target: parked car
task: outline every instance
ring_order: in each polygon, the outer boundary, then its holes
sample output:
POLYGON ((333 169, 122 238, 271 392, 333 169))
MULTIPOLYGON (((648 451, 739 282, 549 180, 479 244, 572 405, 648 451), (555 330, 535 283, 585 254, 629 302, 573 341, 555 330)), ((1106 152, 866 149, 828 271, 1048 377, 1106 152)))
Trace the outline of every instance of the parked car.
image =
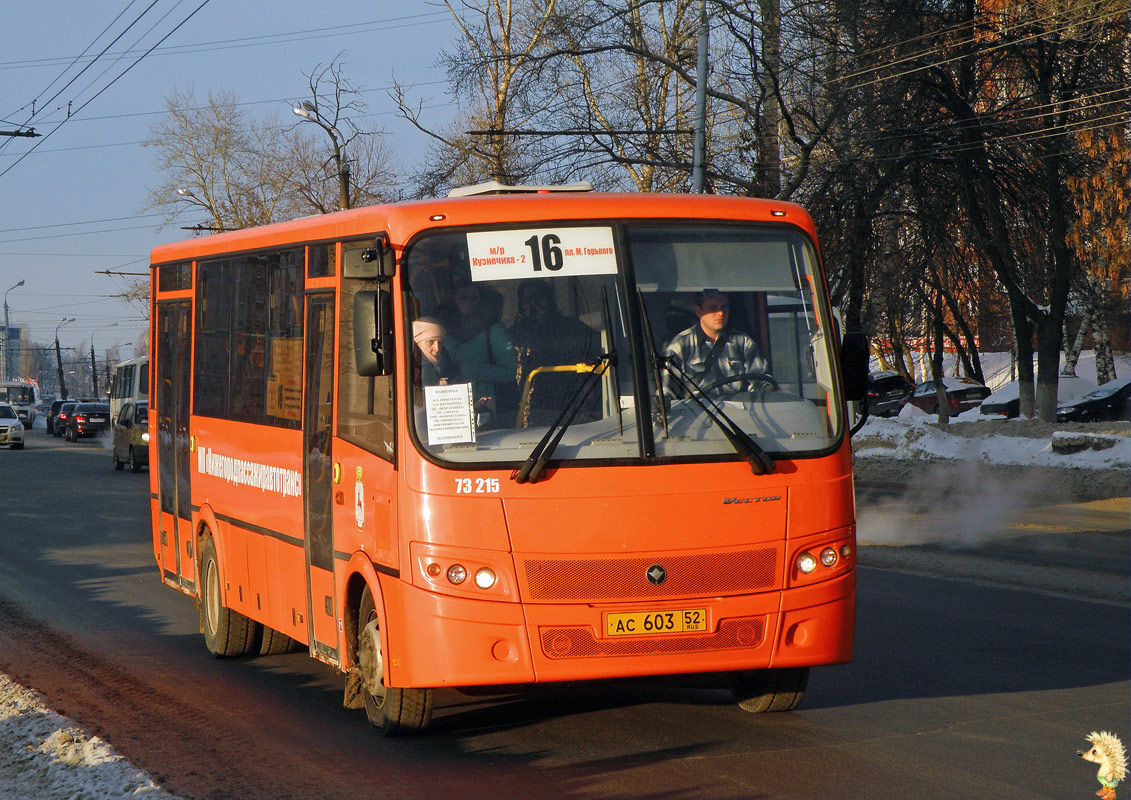
POLYGON ((6 402, 0 402, 0 446, 7 446, 12 450, 24 449, 24 427, 18 416, 16 409, 10 404, 6 402))
POLYGON ((1128 419, 1128 406, 1131 399, 1131 378, 1118 378, 1103 384, 1091 392, 1075 400, 1058 404, 1057 421, 1070 421, 1093 422, 1103 420, 1128 419))
MULTIPOLYGON (((1004 418, 1017 418, 1020 414, 1019 384, 1016 380, 996 390, 981 403, 980 414, 991 417, 1004 418)), ((1057 389, 1058 403, 1071 401, 1096 388, 1091 381, 1073 376, 1060 376, 1057 389)))
POLYGON ((75 441, 79 438, 89 436, 97 436, 110 429, 110 411, 108 403, 77 403, 67 418, 66 437, 68 441, 75 441))
POLYGON ((68 420, 76 405, 78 405, 77 401, 65 401, 59 408, 56 418, 52 427, 52 432, 55 437, 60 437, 65 434, 68 420))
POLYGON ((912 389, 911 383, 896 371, 882 371, 869 374, 867 391, 868 405, 868 411, 869 415, 886 417, 898 415, 902 407, 904 399, 912 389))
POLYGON ((114 470, 121 470, 127 462, 133 473, 140 472, 142 467, 148 464, 148 402, 125 402, 113 426, 113 437, 112 456, 114 470))
MULTIPOLYGON (((976 407, 991 393, 987 387, 970 378, 944 377, 944 387, 950 410, 950 415, 955 415, 976 407)), ((917 385, 904 401, 930 414, 938 414, 938 400, 935 383, 932 379, 917 385)))

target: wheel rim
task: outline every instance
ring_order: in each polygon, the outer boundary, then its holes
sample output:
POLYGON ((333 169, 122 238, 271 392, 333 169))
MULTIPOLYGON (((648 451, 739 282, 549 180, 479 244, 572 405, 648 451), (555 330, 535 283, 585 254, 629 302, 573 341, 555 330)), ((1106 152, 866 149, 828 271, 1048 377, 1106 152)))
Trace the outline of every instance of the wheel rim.
POLYGON ((370 616, 359 637, 358 648, 359 664, 362 676, 362 687, 373 699, 379 708, 383 705, 386 692, 386 688, 383 682, 383 662, 380 644, 380 636, 375 613, 370 616))
POLYGON ((205 621, 210 635, 214 635, 217 629, 217 622, 220 611, 220 596, 218 582, 218 571, 214 560, 210 559, 206 562, 204 579, 205 595, 202 601, 205 612, 205 621))

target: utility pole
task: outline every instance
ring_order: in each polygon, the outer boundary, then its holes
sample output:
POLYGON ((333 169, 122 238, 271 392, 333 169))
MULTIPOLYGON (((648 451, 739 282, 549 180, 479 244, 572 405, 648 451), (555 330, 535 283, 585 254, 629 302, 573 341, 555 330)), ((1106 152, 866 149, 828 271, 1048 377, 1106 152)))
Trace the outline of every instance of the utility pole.
POLYGON ((75 318, 68 318, 64 317, 56 327, 55 336, 55 349, 57 361, 57 375, 59 387, 59 399, 67 399, 67 394, 63 369, 62 367, 60 345, 58 335, 59 328, 66 324, 75 321, 75 318))
POLYGON ((65 382, 64 374, 61 362, 60 344, 57 335, 55 341, 55 348, 57 360, 57 377, 59 386, 60 396, 63 399, 67 399, 67 392, 65 382))
POLYGON ((705 192, 706 152, 706 87, 708 64, 708 21, 706 7, 706 0, 701 0, 696 76, 696 108, 693 165, 693 174, 692 193, 701 193, 705 192))
POLYGON ((3 310, 4 308, 4 334, 2 356, 2 369, 0 369, 4 380, 10 379, 10 342, 11 336, 9 318, 9 309, 7 301, 7 294, 14 289, 24 285, 25 281, 22 278, 18 283, 13 286, 4 293, 3 310))
POLYGON ((92 379, 92 398, 96 399, 99 397, 97 385, 98 381, 98 376, 96 368, 95 355, 92 337, 90 352, 91 375, 92 379))

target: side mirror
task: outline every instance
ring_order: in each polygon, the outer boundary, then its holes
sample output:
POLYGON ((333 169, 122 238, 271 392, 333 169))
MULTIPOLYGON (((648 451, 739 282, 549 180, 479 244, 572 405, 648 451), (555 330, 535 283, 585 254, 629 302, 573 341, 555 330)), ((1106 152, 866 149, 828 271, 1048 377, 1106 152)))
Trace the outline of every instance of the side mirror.
POLYGON ((374 245, 360 250, 348 250, 343 252, 343 277, 355 279, 391 279, 396 273, 396 258, 387 234, 383 232, 375 236, 374 245))
POLYGON ((382 288, 375 291, 360 291, 355 294, 353 304, 354 353, 357 375, 364 377, 382 376, 392 374, 394 361, 393 308, 391 291, 382 288))
POLYGON ((870 357, 870 349, 867 336, 862 332, 849 332, 844 334, 841 344, 840 353, 843 380, 846 400, 850 402, 857 402, 862 401, 866 398, 868 368, 870 357))

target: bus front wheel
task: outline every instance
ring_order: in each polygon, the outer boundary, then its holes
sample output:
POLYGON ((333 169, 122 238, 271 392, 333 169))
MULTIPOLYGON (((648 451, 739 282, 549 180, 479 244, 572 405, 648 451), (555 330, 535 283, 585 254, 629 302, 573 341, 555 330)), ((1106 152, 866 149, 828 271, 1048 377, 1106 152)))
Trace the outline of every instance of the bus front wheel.
POLYGON ((384 677, 384 658, 381 647, 379 624, 372 595, 367 586, 362 594, 358 618, 358 659, 361 675, 361 686, 365 709, 369 721, 384 735, 389 736, 422 731, 427 727, 431 719, 433 700, 433 690, 386 687, 384 677))
POLYGON ((806 690, 809 674, 809 667, 768 669, 737 671, 729 674, 730 685, 736 701, 743 710, 754 713, 789 711, 796 709, 800 704, 806 690))
POLYGON ((246 655, 251 651, 255 643, 255 624, 245 616, 224 606, 221 591, 221 572, 212 535, 205 535, 201 552, 200 578, 201 592, 199 608, 200 624, 207 648, 215 657, 224 657, 246 655))

